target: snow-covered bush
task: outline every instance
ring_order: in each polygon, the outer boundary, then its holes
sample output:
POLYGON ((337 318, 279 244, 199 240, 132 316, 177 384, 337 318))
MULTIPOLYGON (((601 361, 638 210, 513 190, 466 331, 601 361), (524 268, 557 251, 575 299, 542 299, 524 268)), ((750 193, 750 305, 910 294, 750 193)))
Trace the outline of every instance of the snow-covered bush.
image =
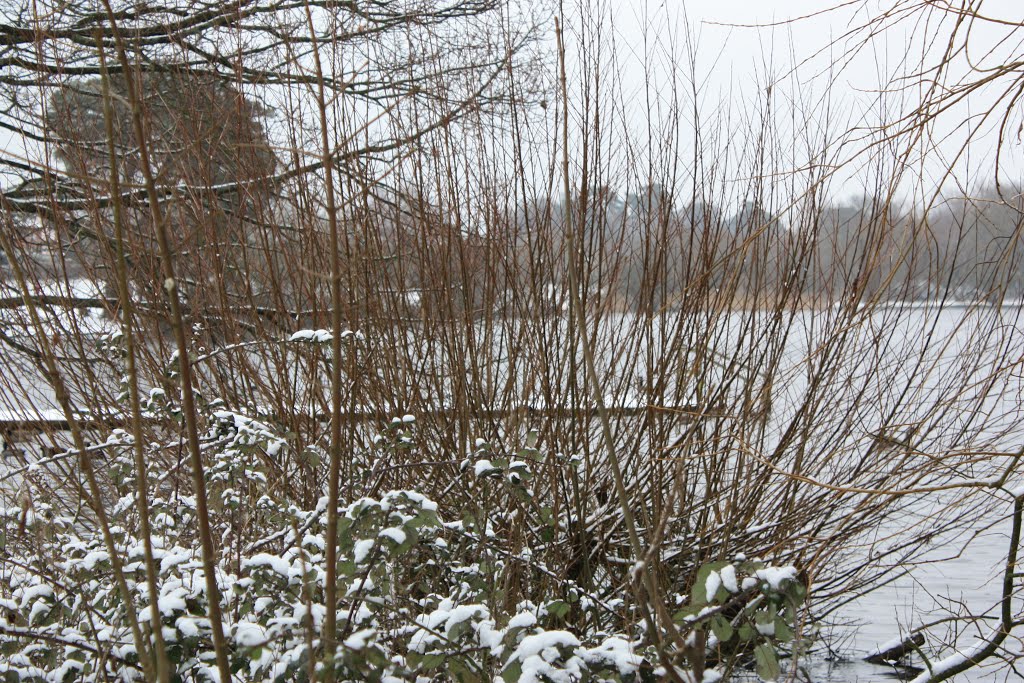
POLYGON ((781 674, 776 651, 795 640, 793 627, 806 594, 806 588, 799 579, 795 567, 774 567, 757 560, 750 560, 741 555, 734 560, 707 563, 699 569, 688 605, 676 613, 675 620, 681 624, 692 625, 696 633, 705 636, 708 648, 725 657, 739 650, 752 652, 759 675, 766 680, 775 680, 781 674))
MULTIPOLYGON (((335 661, 336 680, 361 681, 487 680, 558 683, 658 680, 657 658, 627 588, 610 584, 591 591, 545 566, 541 558, 559 516, 541 504, 530 486, 541 455, 531 434, 525 448, 509 456, 481 440, 462 472, 480 496, 447 508, 412 490, 393 490, 342 504, 338 536, 339 649, 335 661), (506 532, 514 522, 505 508, 508 499, 523 502, 522 529, 537 527, 542 532, 524 536, 506 532)), ((325 615, 326 497, 310 510, 280 506, 262 493, 266 479, 262 462, 290 447, 268 425, 214 405, 209 412, 207 482, 221 544, 217 574, 232 669, 238 681, 301 681, 322 675, 320 637, 325 615)), ((143 674, 126 617, 131 609, 147 633, 153 630, 143 551, 130 495, 114 506, 112 530, 132 598, 127 605, 118 592, 103 537, 92 523, 37 504, 28 519, 20 508, 2 511, 6 561, 0 564, 0 659, 1 680, 30 682, 142 680, 143 674)), ((777 568, 743 559, 703 565, 686 607, 677 613, 674 621, 690 640, 704 648, 709 666, 729 666, 736 653, 756 658, 761 675, 772 679, 778 672, 774 651, 789 642, 803 590, 792 567, 777 568)), ((158 573, 160 628, 177 681, 217 681, 203 565, 194 530, 195 502, 190 496, 157 490, 151 500, 152 541, 158 573)), ((414 421, 408 418, 390 423, 374 443, 382 459, 411 447, 414 421)))

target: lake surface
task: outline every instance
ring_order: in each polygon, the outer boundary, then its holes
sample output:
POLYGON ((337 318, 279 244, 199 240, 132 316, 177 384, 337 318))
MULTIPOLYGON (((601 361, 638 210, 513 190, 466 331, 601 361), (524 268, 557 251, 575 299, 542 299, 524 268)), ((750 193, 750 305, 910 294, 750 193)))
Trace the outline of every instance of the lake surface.
MULTIPOLYGON (((976 613, 992 610, 999 599, 1008 542, 1009 521, 1003 520, 976 538, 961 553, 949 558, 957 549, 939 544, 932 551, 932 557, 943 561, 916 566, 910 575, 902 577, 849 605, 838 614, 839 618, 849 621, 849 625, 837 627, 835 633, 839 640, 846 639, 846 649, 851 659, 859 660, 879 646, 922 624, 967 611, 976 613)), ((894 670, 858 661, 832 666, 815 665, 814 671, 823 677, 813 679, 839 682, 876 680, 894 670)), ((955 680, 985 682, 1019 679, 1001 662, 997 661, 961 675, 955 680)), ((959 647, 970 646, 978 630, 972 625, 967 625, 960 637, 959 647)), ((1005 645, 1020 655, 1020 642, 1009 638, 1005 645)), ((937 636, 949 633, 945 626, 937 626, 930 632, 937 636)), ((1021 605, 1018 597, 1015 613, 1019 613, 1021 605)), ((920 660, 915 658, 914 663, 920 665, 920 660)))
MULTIPOLYGON (((912 629, 958 615, 997 614, 1010 530, 1010 495, 995 492, 978 497, 992 506, 973 526, 956 536, 938 538, 932 542, 927 553, 907 574, 844 607, 836 616, 847 624, 835 628, 836 639, 853 661, 831 667, 816 664, 814 680, 842 682, 879 680, 896 671, 857 660, 912 629)), ((1003 363, 1020 365, 1020 346, 1024 339, 1019 303, 1000 310, 945 309, 937 315, 938 340, 949 340, 940 355, 955 363, 968 353, 978 353, 980 374, 1003 363), (991 316, 992 329, 1000 329, 1001 341, 984 349, 985 337, 966 334, 961 322, 972 315, 981 318, 991 316)), ((990 413, 975 437, 981 440, 989 438, 1000 450, 1014 452, 1021 448, 1021 430, 1012 424, 1020 421, 1022 388, 1019 368, 1005 374, 1005 381, 985 402, 990 413)), ((962 650, 971 646, 982 635, 979 623, 946 621, 928 629, 926 646, 935 647, 940 641, 953 642, 962 650)), ((959 681, 986 682, 1021 679, 998 658, 955 678, 959 681)), ((1011 637, 1003 644, 1014 656, 1024 656, 1020 641, 1011 637)), ((929 530, 927 509, 922 509, 920 530, 929 530)), ((1019 615, 1023 606, 1018 590, 1013 613, 1019 615)), ((941 496, 931 498, 929 504, 937 508, 942 506, 941 496)), ((894 527, 879 530, 879 536, 903 530, 894 527)), ((941 658, 954 653, 948 649, 936 654, 941 658)), ((910 321, 918 316, 909 310, 910 321)), ((921 660, 915 657, 913 663, 922 666, 921 660)))

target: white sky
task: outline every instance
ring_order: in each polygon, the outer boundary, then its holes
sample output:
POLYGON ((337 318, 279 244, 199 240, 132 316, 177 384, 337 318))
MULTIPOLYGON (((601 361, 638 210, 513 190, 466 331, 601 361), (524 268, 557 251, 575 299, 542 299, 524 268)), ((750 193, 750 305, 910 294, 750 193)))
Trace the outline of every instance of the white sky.
MULTIPOLYGON (((834 113, 846 118, 845 124, 866 126, 879 122, 879 88, 891 78, 918 64, 927 42, 948 37, 948 25, 925 24, 918 13, 894 24, 847 62, 839 73, 832 67, 852 45, 861 45, 865 34, 845 35, 882 9, 891 7, 897 0, 856 2, 835 11, 821 12, 842 0, 787 0, 778 2, 746 0, 611 0, 619 52, 637 55, 625 82, 642 102, 644 75, 640 57, 645 52, 645 32, 648 46, 656 44, 655 35, 680 37, 688 29, 696 44, 698 78, 704 78, 706 103, 727 102, 735 117, 754 111, 770 73, 791 76, 780 82, 777 90, 785 99, 802 100, 804 111, 821 119, 827 110, 823 98, 827 91, 834 113), (801 17, 808 17, 784 25, 763 26, 801 17)), ((975 94, 962 104, 946 112, 931 132, 937 144, 925 158, 917 159, 908 175, 923 187, 936 186, 948 166, 953 166, 962 188, 989 183, 993 177, 998 121, 981 126, 975 141, 961 154, 964 136, 963 123, 993 104, 996 92, 1005 92, 1006 83, 975 94)), ((970 58, 981 66, 1024 57, 1024 29, 1014 30, 977 21, 971 31, 970 58)), ((1016 134, 1024 107, 1017 103, 1009 140, 1004 144, 1000 161, 1002 181, 1019 181, 1024 175, 1024 147, 1016 134)), ((984 16, 1024 23, 1024 3, 1020 0, 974 1, 975 8, 984 16)), ((837 196, 857 194, 860 184, 853 166, 833 191, 837 196)), ((909 99, 901 106, 893 94, 886 97, 888 108, 905 108, 917 93, 905 93, 909 99)), ((660 88, 665 88, 668 67, 663 63, 655 71, 660 88)), ((942 186, 949 192, 957 192, 957 183, 947 178, 942 186)))
MULTIPOLYGON (((842 38, 850 29, 898 0, 870 0, 787 24, 757 28, 749 25, 784 21, 820 12, 839 0, 591 0, 613 16, 612 30, 623 76, 621 86, 634 108, 630 114, 638 126, 657 116, 658 101, 648 111, 643 55, 648 53, 654 99, 671 91, 669 82, 687 76, 684 35, 690 35, 696 48, 696 74, 701 86, 701 111, 706 122, 727 108, 734 130, 750 129, 745 117, 757 117, 768 75, 787 76, 776 88, 780 109, 800 110, 814 125, 792 123, 779 138, 792 140, 811 131, 816 134, 828 111, 834 117, 828 128, 836 132, 850 125, 870 125, 879 121, 878 87, 905 66, 908 52, 919 57, 926 40, 933 39, 941 30, 908 20, 891 27, 839 71, 830 68, 853 43, 842 38)), ((953 166, 965 187, 990 182, 997 140, 990 124, 963 156, 955 159, 964 135, 957 126, 992 103, 992 92, 975 95, 965 104, 946 113, 932 134, 941 141, 925 159, 913 160, 911 176, 923 186, 936 185, 946 167, 953 166)), ((978 24, 972 35, 972 58, 984 61, 984 51, 999 45, 989 62, 1024 56, 1024 30, 1017 30, 1011 41, 999 43, 1008 31, 978 24)), ((974 0, 985 15, 1024 22, 1024 0, 974 0)), ((1014 134, 1003 148, 1004 179, 1017 180, 1024 176, 1024 148, 1014 134)), ((858 194, 863 188, 863 158, 847 167, 831 192, 835 196, 858 194)), ((0 132, 0 146, 19 157, 26 153, 22 142, 0 132)), ((956 183, 944 182, 948 191, 956 192, 956 183)), ((1018 103, 1013 133, 1020 120, 1018 103)), ((800 153, 794 152, 794 165, 799 165, 800 153)))

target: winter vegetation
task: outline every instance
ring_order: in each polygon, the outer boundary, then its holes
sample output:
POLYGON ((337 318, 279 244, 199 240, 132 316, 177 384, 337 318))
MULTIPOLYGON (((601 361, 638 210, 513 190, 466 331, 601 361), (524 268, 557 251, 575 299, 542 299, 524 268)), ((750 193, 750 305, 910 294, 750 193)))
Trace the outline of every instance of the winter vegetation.
POLYGON ((483 0, 85 2, 8 0, 0 5, 0 126, 10 139, 0 156, 0 669, 4 681, 483 681, 565 683, 621 681, 817 680, 810 667, 855 656, 828 636, 849 605, 903 576, 968 553, 994 528, 1000 535, 993 602, 948 601, 944 614, 917 614, 868 660, 928 683, 960 676, 1015 676, 1024 624, 1017 557, 1023 512, 1024 195, 1001 164, 1021 123, 1022 21, 963 6, 912 0, 860 7, 834 46, 850 56, 907 21, 941 37, 901 64, 874 96, 870 125, 843 116, 844 104, 809 90, 794 70, 766 71, 741 106, 706 89, 694 30, 644 33, 643 83, 627 78, 612 6, 483 0), (963 181, 950 158, 969 155, 989 128, 998 131, 993 173, 963 181), (962 122, 963 146, 953 150, 940 129, 967 98, 988 103, 962 122), (944 171, 938 181, 914 170, 937 155, 944 171))

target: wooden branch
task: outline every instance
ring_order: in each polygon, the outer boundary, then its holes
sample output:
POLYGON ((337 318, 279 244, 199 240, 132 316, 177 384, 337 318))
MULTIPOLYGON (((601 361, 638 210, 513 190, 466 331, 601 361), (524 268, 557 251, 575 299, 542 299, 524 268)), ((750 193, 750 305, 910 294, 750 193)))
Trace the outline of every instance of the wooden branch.
MULTIPOLYGON (((110 304, 109 300, 101 298, 40 294, 30 297, 31 302, 37 306, 55 306, 67 309, 103 308, 110 304)), ((12 309, 21 308, 26 304, 22 296, 6 296, 0 298, 0 309, 12 309)))
MULTIPOLYGON (((599 416, 595 408, 542 408, 524 407, 508 409, 467 409, 450 407, 415 411, 416 416, 421 419, 454 419, 468 413, 470 419, 483 420, 496 420, 518 417, 561 419, 593 419, 599 416)), ((666 414, 680 416, 684 422, 701 417, 715 419, 719 416, 696 405, 674 407, 646 405, 642 406, 606 406, 605 410, 609 415, 619 417, 666 414)), ((0 418, 0 433, 65 431, 69 429, 68 421, 58 417, 50 418, 40 414, 13 418, 0 418)), ((362 409, 354 411, 342 410, 344 420, 350 422, 385 422, 395 417, 401 410, 373 409, 362 409)), ((123 428, 127 418, 122 415, 102 416, 76 416, 76 424, 87 429, 111 428, 123 428)), ((328 412, 318 412, 310 415, 297 413, 291 416, 304 417, 312 421, 325 422, 331 418, 328 412)), ((281 418, 275 415, 261 415, 256 418, 273 421, 281 418)))
POLYGON ((915 651, 924 644, 925 640, 923 633, 918 632, 907 635, 899 642, 868 655, 864 658, 868 663, 883 665, 890 665, 899 661, 915 651))

